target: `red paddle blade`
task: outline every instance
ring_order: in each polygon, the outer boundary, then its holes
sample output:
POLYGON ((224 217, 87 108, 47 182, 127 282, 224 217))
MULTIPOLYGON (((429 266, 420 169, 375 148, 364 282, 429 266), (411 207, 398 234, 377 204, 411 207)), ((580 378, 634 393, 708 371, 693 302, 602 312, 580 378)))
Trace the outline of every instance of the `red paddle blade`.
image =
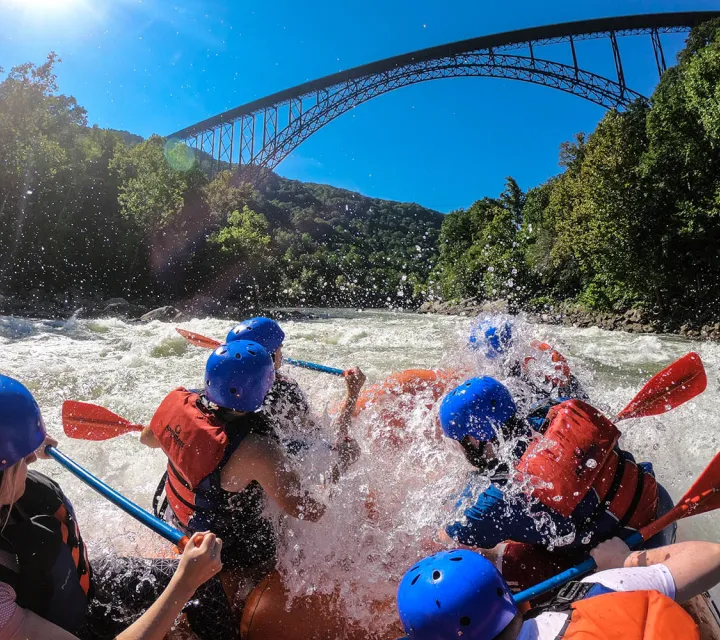
POLYGON ((639 530, 643 539, 647 540, 674 522, 683 518, 708 512, 720 508, 720 453, 718 453, 674 508, 657 520, 639 530))
POLYGON ((625 419, 657 415, 664 413, 695 397, 704 391, 707 385, 707 378, 700 356, 696 353, 690 352, 670 365, 650 379, 630 403, 618 414, 616 421, 625 419))
POLYGON ((98 441, 110 439, 123 434, 134 431, 141 431, 144 427, 130 422, 107 409, 97 405, 76 401, 64 401, 62 408, 62 416, 64 431, 67 436, 72 438, 98 441))
POLYGON ((679 504, 685 504, 689 507, 687 515, 696 515, 720 508, 720 453, 718 453, 679 502, 679 504))
POLYGON ((222 343, 218 341, 180 328, 176 328, 176 331, 189 342, 195 345, 203 348, 214 349, 221 345, 222 343))

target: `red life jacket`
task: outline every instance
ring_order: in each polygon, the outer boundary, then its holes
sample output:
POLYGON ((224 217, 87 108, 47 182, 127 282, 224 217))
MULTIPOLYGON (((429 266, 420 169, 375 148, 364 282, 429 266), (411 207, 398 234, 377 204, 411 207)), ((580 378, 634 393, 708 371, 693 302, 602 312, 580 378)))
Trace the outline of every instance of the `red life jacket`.
POLYGON ((168 458, 167 477, 165 488, 168 501, 173 511, 183 525, 187 526, 195 511, 196 489, 206 477, 215 472, 225 455, 228 444, 228 439, 224 423, 210 412, 203 410, 200 395, 183 388, 178 388, 171 392, 162 402, 151 419, 149 426, 168 458))
MULTIPOLYGON (((536 340, 531 343, 531 347, 543 353, 549 353, 552 361, 554 370, 552 374, 546 374, 545 377, 546 382, 550 382, 555 386, 563 386, 567 384, 570 378, 570 369, 565 357, 550 345, 536 340)), ((523 362, 523 371, 528 373, 533 362, 537 359, 532 356, 527 356, 523 362)))
POLYGON ((598 411, 583 401, 573 399, 550 408, 547 418, 549 425, 542 437, 532 442, 520 460, 517 469, 528 476, 533 485, 532 494, 548 507, 566 517, 570 516, 591 489, 596 492, 601 509, 608 511, 617 519, 622 527, 638 528, 650 522, 656 516, 658 499, 657 483, 650 474, 646 474, 616 446, 620 435, 618 428, 598 411))

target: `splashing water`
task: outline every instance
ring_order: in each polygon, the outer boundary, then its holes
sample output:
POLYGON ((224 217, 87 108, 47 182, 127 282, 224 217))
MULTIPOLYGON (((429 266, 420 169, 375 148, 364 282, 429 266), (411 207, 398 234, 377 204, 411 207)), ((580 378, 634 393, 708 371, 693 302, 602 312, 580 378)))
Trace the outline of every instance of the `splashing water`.
MULTIPOLYGON (((362 448, 362 457, 336 486, 320 494, 330 507, 320 523, 305 522, 274 514, 282 537, 279 566, 291 595, 340 592, 347 615, 361 621, 369 631, 380 631, 396 619, 394 608, 382 605, 393 600, 400 576, 423 554, 422 541, 431 538, 455 505, 456 495, 465 486, 470 468, 456 444, 439 436, 435 421, 437 408, 429 397, 402 407, 405 429, 399 432, 383 425, 384 408, 381 402, 362 413, 351 427, 362 448)), ((173 387, 200 387, 207 351, 186 344, 167 323, 131 324, 115 319, 57 322, 0 317, 0 371, 22 380, 37 397, 50 432, 59 437, 61 450, 146 509, 166 464, 161 452, 145 449, 132 434, 104 442, 71 441, 62 435, 59 406, 67 398, 98 403, 137 423, 147 423, 160 401, 173 387)), ((590 394, 592 404, 612 416, 625 405, 650 376, 691 349, 700 352, 708 373, 708 390, 699 398, 665 415, 621 423, 622 445, 640 460, 652 460, 658 478, 676 500, 681 496, 720 447, 716 418, 720 404, 717 381, 720 346, 675 338, 539 326, 516 320, 516 346, 538 337, 556 347, 567 357, 572 370, 590 394)), ((308 322, 284 322, 287 355, 338 367, 360 366, 367 375, 369 384, 406 368, 450 368, 474 375, 490 374, 505 379, 499 363, 481 360, 465 348, 470 323, 469 319, 384 312, 331 311, 329 318, 308 322)), ((57 479, 73 502, 92 555, 104 550, 151 555, 168 546, 50 461, 41 461, 36 468, 57 479)), ((343 398, 343 380, 287 367, 305 390, 328 440, 333 438, 327 415, 343 398)), ((716 539, 720 518, 713 514, 688 520, 679 527, 679 538, 716 539)), ((327 463, 327 449, 320 446, 311 448, 298 463, 309 479, 316 480, 327 463)), ((222 338, 232 322, 204 318, 183 325, 202 335, 222 338)), ((505 380, 523 412, 533 399, 516 379, 505 380)), ((470 501, 487 486, 481 476, 472 487, 470 501)), ((548 524, 539 518, 536 524, 552 538, 548 524)), ((502 443, 504 452, 512 451, 512 443, 502 443)))

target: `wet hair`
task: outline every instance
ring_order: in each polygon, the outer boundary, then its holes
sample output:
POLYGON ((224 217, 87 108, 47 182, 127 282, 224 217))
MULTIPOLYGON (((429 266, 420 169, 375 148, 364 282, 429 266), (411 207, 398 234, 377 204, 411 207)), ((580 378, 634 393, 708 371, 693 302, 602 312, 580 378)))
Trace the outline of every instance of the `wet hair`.
MULTIPOLYGON (((465 436, 460 442, 468 462, 478 469, 482 473, 489 471, 496 473, 507 473, 509 470, 506 463, 497 458, 491 458, 484 455, 484 446, 476 447, 472 445, 468 436, 465 436)), ((513 415, 500 427, 502 434, 504 440, 514 439, 529 434, 526 424, 517 415, 513 415)), ((497 437, 489 441, 497 449, 501 443, 497 437)))

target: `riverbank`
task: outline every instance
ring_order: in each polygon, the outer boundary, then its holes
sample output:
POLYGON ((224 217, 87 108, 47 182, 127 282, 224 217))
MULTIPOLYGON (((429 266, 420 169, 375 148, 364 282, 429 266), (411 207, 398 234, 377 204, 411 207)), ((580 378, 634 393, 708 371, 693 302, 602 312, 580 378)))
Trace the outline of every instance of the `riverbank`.
POLYGON ((236 322, 240 319, 260 315, 264 315, 279 320, 301 320, 318 319, 319 315, 299 310, 272 309, 250 304, 241 307, 231 302, 205 297, 197 297, 190 300, 175 301, 153 298, 126 299, 117 297, 111 298, 66 295, 46 296, 36 292, 32 292, 27 298, 19 298, 0 294, 0 315, 59 320, 76 319, 118 318, 134 323, 147 323, 155 320, 167 322, 184 322, 194 318, 203 317, 225 319, 236 322))
MULTIPOLYGON (((280 309, 249 304, 241 307, 232 302, 200 296, 183 302, 158 299, 135 299, 76 296, 46 296, 32 291, 30 296, 22 299, 0 294, 0 314, 33 318, 53 319, 117 317, 130 322, 147 323, 155 320, 178 323, 201 317, 236 320, 261 314, 279 320, 312 320, 322 316, 299 309, 280 309)), ((561 303, 557 307, 540 311, 514 308, 506 300, 484 301, 474 298, 464 300, 447 302, 427 301, 416 310, 407 310, 421 314, 473 317, 484 314, 514 314, 522 310, 530 321, 546 324, 580 328, 597 327, 605 330, 641 334, 672 334, 694 339, 720 341, 720 321, 700 315, 693 320, 657 315, 636 308, 622 313, 588 311, 570 303, 561 303)))
POLYGON ((720 341, 720 321, 700 314, 692 319, 656 314, 640 309, 631 309, 622 313, 588 311, 574 304, 561 302, 557 307, 541 311, 514 309, 506 300, 486 301, 471 298, 455 302, 426 302, 418 309, 418 313, 474 317, 478 315, 492 313, 515 313, 523 310, 531 321, 547 324, 579 328, 597 327, 608 331, 621 331, 638 334, 674 334, 693 339, 720 341))

